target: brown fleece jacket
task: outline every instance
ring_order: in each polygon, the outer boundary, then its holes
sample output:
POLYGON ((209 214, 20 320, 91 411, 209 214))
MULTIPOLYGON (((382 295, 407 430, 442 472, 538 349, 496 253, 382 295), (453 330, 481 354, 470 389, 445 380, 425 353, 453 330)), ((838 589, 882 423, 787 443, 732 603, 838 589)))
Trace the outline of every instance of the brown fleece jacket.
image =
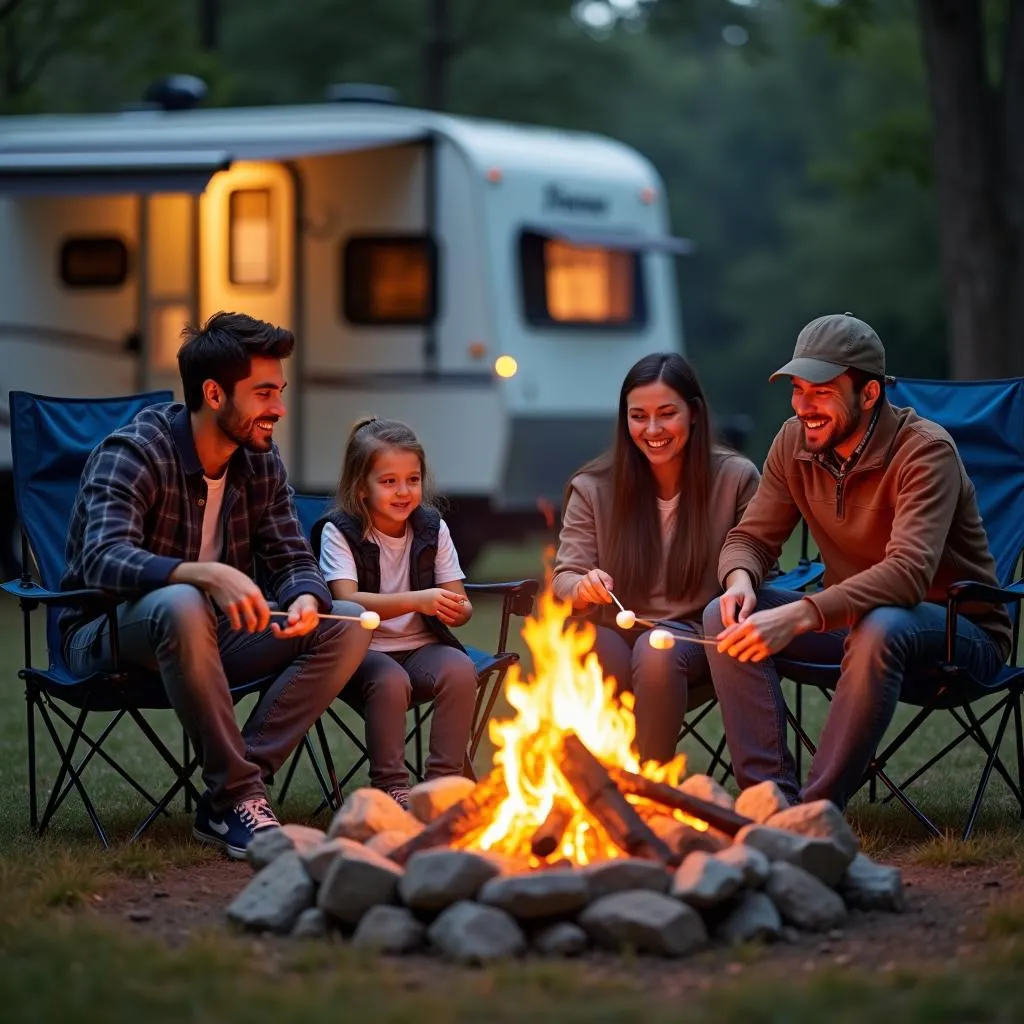
MULTIPOLYGON (((826 565, 824 589, 808 598, 820 613, 822 631, 854 626, 868 611, 881 606, 911 607, 923 601, 945 603, 949 585, 964 578, 999 585, 972 484, 950 435, 940 425, 919 416, 914 410, 883 405, 874 431, 857 462, 840 478, 802 446, 802 426, 795 416, 786 422, 774 440, 765 463, 762 480, 740 523, 730 533, 720 554, 718 574, 722 584, 733 570, 744 568, 758 587, 802 515, 826 565)), ((978 602, 961 605, 962 614, 987 631, 1006 657, 1011 647, 1010 621, 1004 605, 978 602)))
MULTIPOLYGON (((716 576, 717 554, 728 532, 740 519, 757 486, 758 472, 753 464, 736 453, 720 450, 714 452, 708 558, 700 588, 678 600, 668 600, 664 594, 663 581, 652 581, 651 593, 633 609, 643 618, 682 620, 699 619, 706 604, 721 593, 716 576)), ((552 581, 553 592, 558 599, 572 601, 579 578, 593 568, 607 568, 605 559, 611 533, 617 526, 612 520, 611 477, 584 473, 572 479, 563 517, 552 581)), ((613 605, 599 609, 599 619, 606 624, 611 624, 618 609, 613 605)), ((684 492, 679 500, 687 500, 684 492)))

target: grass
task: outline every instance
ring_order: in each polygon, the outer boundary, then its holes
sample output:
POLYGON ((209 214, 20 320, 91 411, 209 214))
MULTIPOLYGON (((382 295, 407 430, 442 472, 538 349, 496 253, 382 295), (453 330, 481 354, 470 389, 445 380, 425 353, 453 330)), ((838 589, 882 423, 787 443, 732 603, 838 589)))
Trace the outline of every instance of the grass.
MULTIPOLYGON (((671 980, 674 966, 628 965, 610 973, 591 963, 527 962, 474 971, 369 959, 338 943, 288 944, 220 932, 196 935, 172 949, 141 930, 85 911, 119 878, 157 879, 170 870, 208 864, 217 856, 188 839, 190 821, 179 805, 139 844, 122 842, 145 811, 144 802, 111 772, 96 764, 89 789, 115 842, 110 852, 101 849, 76 796, 70 797, 43 838, 28 831, 25 715, 15 675, 21 663, 20 621, 14 602, 0 602, 0 671, 8 685, 0 709, 0 955, 0 1002, 4 1021, 168 1022, 217 1020, 221 1024, 298 1019, 335 1022, 340 1016, 386 1022, 536 1021, 677 1021, 683 1011, 691 1024, 848 1022, 895 1017, 907 1022, 1016 1021, 1021 970, 1024 966, 1024 902, 1010 901, 979 923, 982 940, 965 971, 962 964, 870 975, 854 969, 782 974, 760 947, 736 952, 742 972, 681 993, 649 979, 671 980)), ((914 820, 898 805, 871 804, 862 794, 850 809, 865 849, 874 856, 951 869, 994 864, 1024 873, 1024 842, 1016 805, 1000 779, 994 777, 975 839, 926 841, 914 820)), ((954 829, 965 814, 980 765, 978 753, 964 746, 914 786, 921 805, 939 824, 954 829)), ((474 573, 474 579, 520 578, 541 573, 540 546, 490 549, 474 573)), ((111 751, 154 792, 168 779, 130 724, 114 733, 111 751)), ((327 816, 309 817, 320 797, 308 765, 302 765, 282 812, 290 819, 324 825, 327 816)), ((483 648, 493 645, 498 613, 480 603, 464 636, 483 648)), ((949 723, 939 717, 913 739, 907 762, 922 758, 949 734, 949 723)), ((827 705, 814 694, 805 694, 805 718, 812 737, 821 725, 827 705)), ((180 729, 172 713, 154 715, 156 729, 173 750, 180 742, 180 729)), ((53 779, 56 762, 40 734, 40 773, 43 790, 53 779)), ((692 740, 686 748, 694 771, 703 770, 707 757, 692 740)), ((718 715, 711 715, 705 734, 713 744, 720 734, 718 715)), ((352 755, 338 736, 333 751, 340 766, 352 755)), ((492 751, 485 740, 477 768, 490 764, 492 751)), ((901 708, 895 728, 910 714, 901 708)), ((1003 753, 1013 761, 1009 737, 1003 753)), ((525 654, 517 634, 512 645, 525 654)), ((501 700, 496 714, 509 713, 501 700)))

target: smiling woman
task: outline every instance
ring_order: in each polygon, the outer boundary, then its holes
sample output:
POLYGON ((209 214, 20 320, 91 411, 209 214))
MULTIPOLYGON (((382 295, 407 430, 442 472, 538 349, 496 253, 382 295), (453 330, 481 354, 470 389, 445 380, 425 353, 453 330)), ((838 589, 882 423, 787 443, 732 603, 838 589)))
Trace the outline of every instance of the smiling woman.
POLYGON ((739 454, 712 444, 709 409, 699 382, 690 364, 675 352, 646 355, 628 372, 621 387, 615 441, 611 450, 580 469, 568 484, 553 580, 554 593, 597 620, 596 650, 606 676, 613 676, 621 688, 634 691, 638 749, 642 759, 671 760, 686 708, 690 683, 708 679, 707 660, 699 645, 682 644, 660 650, 638 621, 665 619, 696 625, 706 603, 721 592, 716 576, 718 553, 729 529, 737 523, 759 480, 756 468, 739 454), (628 629, 629 616, 615 615, 619 601, 634 615, 628 629))

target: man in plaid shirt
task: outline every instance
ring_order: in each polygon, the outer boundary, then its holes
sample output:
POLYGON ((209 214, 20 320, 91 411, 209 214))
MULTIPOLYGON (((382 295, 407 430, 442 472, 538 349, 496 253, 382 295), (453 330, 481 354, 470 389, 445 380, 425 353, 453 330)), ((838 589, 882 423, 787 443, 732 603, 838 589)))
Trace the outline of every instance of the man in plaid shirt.
MULTIPOLYGON (((296 518, 284 466, 272 438, 275 423, 285 414, 283 361, 291 354, 295 340, 291 332, 242 314, 217 313, 200 329, 188 328, 178 358, 185 402, 149 407, 95 448, 85 467, 70 526, 63 589, 95 586, 124 599, 117 612, 121 663, 159 672, 171 703, 199 754, 207 790, 199 802, 193 834, 240 859, 255 832, 279 826, 267 799, 265 779, 274 774, 345 685, 367 652, 371 634, 355 623, 318 619, 319 612, 359 616, 360 605, 333 601, 296 518), (260 700, 242 730, 237 724, 229 686, 265 678, 260 700), (270 604, 252 577, 258 564, 274 602, 270 604), (271 622, 271 608, 286 610, 288 616, 271 622)), ((68 608, 60 621, 68 667, 80 675, 112 668, 108 619, 68 608)))

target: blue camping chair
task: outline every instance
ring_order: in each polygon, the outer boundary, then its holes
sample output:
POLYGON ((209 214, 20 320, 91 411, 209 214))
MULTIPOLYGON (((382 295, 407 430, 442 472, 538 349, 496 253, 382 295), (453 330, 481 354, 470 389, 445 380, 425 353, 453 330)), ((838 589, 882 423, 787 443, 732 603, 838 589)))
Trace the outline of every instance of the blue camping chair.
MULTIPOLYGON (((538 581, 530 579, 509 582, 464 584, 468 595, 500 598, 502 602, 497 641, 494 652, 466 646, 477 672, 477 694, 464 770, 469 777, 473 777, 472 761, 485 734, 492 711, 509 668, 520 660, 518 653, 506 650, 511 617, 530 615, 539 586, 538 581)), ((344 787, 368 760, 364 742, 333 708, 329 708, 315 726, 331 785, 327 787, 308 733, 292 758, 287 771, 279 799, 284 800, 298 764, 304 755, 309 758, 320 785, 325 803, 336 808, 342 804, 344 787), (352 743, 359 755, 339 781, 335 775, 328 743, 323 732, 323 717, 331 720, 352 743)), ((413 762, 407 762, 408 769, 418 779, 423 779, 423 730, 433 710, 433 704, 413 706, 413 724, 406 736, 406 745, 414 743, 413 762)), ((319 495, 295 494, 293 498, 298 516, 307 537, 311 537, 313 525, 328 511, 331 499, 319 495)), ((319 543, 313 542, 314 553, 319 559, 319 543)))
MULTIPOLYGON (((943 833, 906 793, 908 787, 965 740, 972 740, 986 756, 963 831, 964 840, 972 833, 993 770, 1001 776, 1024 811, 1024 733, 1022 729, 1021 696, 1024 686, 1024 667, 1017 665, 1021 602, 1024 597, 1024 579, 1013 582, 1024 548, 1024 378, 975 382, 950 382, 904 379, 889 385, 888 396, 894 406, 911 406, 921 415, 943 425, 953 437, 975 488, 1001 586, 1000 590, 968 579, 951 586, 947 600, 947 660, 905 678, 900 700, 919 709, 891 741, 875 754, 865 779, 874 800, 878 781, 890 791, 887 800, 897 799, 936 837, 943 833), (970 681, 955 663, 954 652, 956 610, 963 601, 1000 599, 1009 603, 1013 625, 1013 645, 1010 660, 996 678, 981 686, 970 681), (928 718, 941 711, 951 715, 960 731, 950 742, 897 784, 886 770, 891 760, 928 718), (1000 757, 1000 748, 1011 716, 1014 724, 1017 771, 1015 780, 1000 757), (991 701, 979 715, 973 706, 985 697, 991 701), (996 733, 990 741, 984 727, 992 719, 996 733)), ((839 666, 807 663, 779 657, 774 659, 780 674, 802 686, 813 685, 830 697, 839 673, 839 666)), ((786 712, 801 745, 813 755, 815 746, 803 728, 800 704, 786 712)))
MULTIPOLYGON (((27 714, 30 825, 41 834, 74 788, 102 844, 108 846, 107 835, 88 792, 84 772, 95 758, 111 767, 151 805, 151 811, 130 838, 137 838, 163 813, 180 790, 188 801, 199 796, 190 779, 199 764, 185 740, 182 758, 174 757, 143 712, 171 708, 158 674, 121 670, 82 678, 74 676, 64 664, 56 626, 61 606, 81 605, 110 616, 114 664, 118 666, 116 600, 96 589, 60 592, 69 522, 83 467, 93 448, 108 434, 129 422, 142 408, 173 400, 172 393, 164 391, 106 399, 49 398, 16 391, 10 394, 11 426, 15 495, 22 532, 23 575, 0 586, 18 599, 24 616, 24 666, 18 674, 24 680, 27 714), (103 745, 124 718, 131 718, 172 772, 173 784, 159 797, 152 796, 103 745), (41 720, 59 758, 58 772, 40 819, 38 812, 36 723, 41 720), (32 665, 32 612, 41 605, 46 607, 47 668, 32 665), (114 712, 95 738, 85 730, 93 714, 114 712), (30 574, 30 553, 38 570, 38 582, 30 574), (71 731, 65 741, 57 727, 60 722, 71 731)), ((260 688, 265 681, 257 681, 232 690, 235 701, 260 688)))

